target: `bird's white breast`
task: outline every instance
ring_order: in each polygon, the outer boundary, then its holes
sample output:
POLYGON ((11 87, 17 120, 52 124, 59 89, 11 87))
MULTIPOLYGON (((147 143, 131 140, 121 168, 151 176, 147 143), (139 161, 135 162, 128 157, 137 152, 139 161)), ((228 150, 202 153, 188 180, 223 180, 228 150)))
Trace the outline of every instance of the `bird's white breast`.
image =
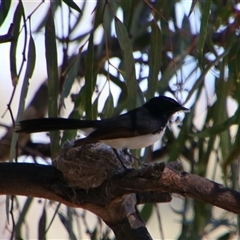
POLYGON ((160 139, 161 139, 165 131, 165 127, 160 133, 143 135, 135 137, 129 138, 122 138, 106 140, 100 140, 98 141, 106 144, 113 148, 120 149, 126 148, 131 149, 140 149, 149 146, 153 144, 160 139))

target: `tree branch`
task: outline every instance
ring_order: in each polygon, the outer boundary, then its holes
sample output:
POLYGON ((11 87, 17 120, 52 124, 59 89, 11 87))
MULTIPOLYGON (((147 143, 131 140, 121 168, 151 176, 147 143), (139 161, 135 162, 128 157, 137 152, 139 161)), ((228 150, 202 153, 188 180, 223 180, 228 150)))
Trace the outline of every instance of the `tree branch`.
POLYGON ((170 194, 174 193, 200 200, 233 212, 240 214, 240 193, 204 178, 184 172, 180 172, 174 169, 179 169, 179 162, 168 164, 161 163, 150 165, 146 165, 139 169, 132 169, 129 156, 125 156, 123 152, 119 150, 119 154, 123 161, 129 169, 125 170, 120 163, 118 158, 109 146, 102 144, 91 144, 77 148, 71 148, 71 146, 64 146, 61 153, 53 162, 55 166, 42 165, 25 163, 0 163, 0 194, 11 195, 20 195, 44 198, 60 202, 71 207, 78 207, 86 209, 101 217, 113 230, 118 239, 127 239, 130 235, 132 239, 152 239, 136 209, 136 204, 151 202, 166 202, 171 200, 170 194))
POLYGON ((101 147, 102 143, 85 147, 70 149, 63 154, 60 158, 55 160, 55 164, 60 170, 52 166, 39 165, 35 164, 26 164, 4 163, 0 164, 0 194, 17 195, 22 195, 47 198, 53 200, 61 202, 69 206, 80 207, 85 208, 89 210, 89 206, 94 205, 105 207, 111 203, 114 199, 121 198, 127 194, 138 194, 139 203, 148 202, 161 196, 161 192, 164 193, 162 201, 171 201, 170 196, 165 194, 174 193, 204 201, 229 211, 240 214, 240 193, 215 182, 209 180, 189 173, 176 171, 171 165, 165 165, 164 163, 148 165, 138 170, 130 169, 123 171, 120 164, 110 148, 101 147), (82 177, 82 181, 80 174, 78 181, 73 181, 80 172, 75 167, 81 162, 79 170, 88 174, 82 177), (101 148, 100 156, 105 156, 105 165, 97 157, 101 148), (72 157, 72 164, 69 160, 68 156, 72 157), (79 160, 76 155, 80 156, 79 160), (59 161, 62 161, 60 165, 59 161))

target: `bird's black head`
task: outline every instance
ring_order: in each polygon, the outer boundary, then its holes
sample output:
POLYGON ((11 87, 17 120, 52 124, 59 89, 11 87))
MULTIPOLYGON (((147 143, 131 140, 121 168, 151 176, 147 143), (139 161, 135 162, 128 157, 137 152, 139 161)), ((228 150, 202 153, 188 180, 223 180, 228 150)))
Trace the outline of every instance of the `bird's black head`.
POLYGON ((158 96, 160 97, 155 97, 151 99, 146 103, 143 106, 146 108, 153 114, 160 115, 158 114, 164 115, 167 117, 169 117, 176 112, 181 111, 183 111, 188 112, 189 110, 178 103, 178 102, 171 98, 164 96, 158 96))

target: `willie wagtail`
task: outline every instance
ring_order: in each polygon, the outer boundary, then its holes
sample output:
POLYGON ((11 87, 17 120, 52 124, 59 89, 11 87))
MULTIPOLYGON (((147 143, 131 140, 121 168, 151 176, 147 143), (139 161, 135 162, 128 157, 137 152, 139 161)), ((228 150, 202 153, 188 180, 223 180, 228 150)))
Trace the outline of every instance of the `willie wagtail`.
POLYGON ((146 147, 153 144, 162 137, 166 126, 170 118, 175 112, 182 111, 188 112, 189 110, 181 105, 173 99, 165 96, 160 96, 153 98, 140 107, 127 112, 127 113, 112 118, 99 120, 81 120, 75 119, 53 118, 47 118, 33 119, 21 121, 17 124, 16 132, 20 133, 24 132, 26 133, 50 131, 65 130, 78 129, 85 133, 86 137, 81 139, 76 140, 74 146, 77 146, 91 143, 102 142, 116 149, 122 149, 126 148, 131 149, 138 149, 146 147))

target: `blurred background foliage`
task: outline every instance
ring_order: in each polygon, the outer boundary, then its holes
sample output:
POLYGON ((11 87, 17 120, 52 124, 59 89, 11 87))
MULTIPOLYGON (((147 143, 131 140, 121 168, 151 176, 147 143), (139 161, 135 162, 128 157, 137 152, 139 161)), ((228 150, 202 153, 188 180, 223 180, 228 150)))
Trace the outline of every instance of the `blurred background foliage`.
MULTIPOLYGON (((236 1, 201 0, 185 1, 164 0, 90 1, 57 0, 50 3, 39 2, 29 16, 24 15, 27 2, 19 1, 13 15, 13 30, 7 35, 0 38, 1 43, 7 42, 7 38, 14 39, 10 45, 9 69, 11 73, 13 88, 12 98, 16 88, 21 88, 21 93, 16 121, 24 117, 25 100, 28 93, 29 80, 34 74, 37 47, 35 40, 39 34, 44 34, 45 42, 46 59, 42 59, 42 64, 47 65, 48 88, 44 88, 44 82, 35 94, 31 103, 38 111, 29 117, 56 116, 66 115, 66 105, 68 110, 67 117, 94 119, 118 115, 125 110, 137 107, 155 95, 166 95, 174 98, 192 110, 189 114, 176 116, 161 144, 156 144, 155 148, 149 147, 141 152, 141 159, 145 162, 181 160, 186 171, 224 184, 239 191, 239 171, 240 137, 238 125, 240 120, 239 110, 240 92, 240 42, 239 38, 240 14, 240 4, 236 1), (32 19, 39 9, 47 4, 47 11, 33 25, 32 19), (91 22, 91 28, 85 28, 86 21, 91 22), (16 52, 18 47, 23 53, 22 57, 16 52), (62 50, 60 59, 57 47, 62 50), (20 78, 24 84, 16 84, 20 78), (23 39, 20 45, 19 39, 23 39)), ((230 239, 237 238, 239 231, 239 217, 208 204, 190 199, 182 199, 178 207, 168 208, 178 220, 179 228, 176 235, 176 239, 200 239, 213 236, 217 239, 230 239)), ((46 231, 51 225, 51 221, 46 217, 48 207, 52 204, 56 209, 52 219, 59 218, 69 234, 69 239, 79 239, 79 234, 73 226, 83 222, 82 231, 85 231, 90 239, 114 239, 109 229, 102 226, 101 220, 97 219, 91 227, 86 224, 85 211, 79 212, 75 209, 70 209, 51 203, 45 203, 39 220, 38 239, 46 239, 46 231)), ((158 220, 156 226, 159 231, 156 236, 168 238, 168 231, 163 228, 165 217, 161 213, 157 204, 148 204, 139 208, 142 216, 147 223, 155 213, 158 220)), ((22 238, 21 229, 32 199, 28 197, 16 220, 16 238, 22 238)), ((4 20, 11 11, 11 1, 1 1, 0 12, 0 26, 5 24, 4 20)), ((52 156, 57 154, 59 147, 57 143, 59 137, 56 133, 50 135, 52 156)), ((74 138, 77 132, 70 131, 63 133, 62 142, 74 138)), ((17 138, 14 133, 11 152, 13 152, 17 138)), ((15 158, 13 153, 9 158, 15 158)), ((133 153, 140 155, 140 151, 133 153)))

